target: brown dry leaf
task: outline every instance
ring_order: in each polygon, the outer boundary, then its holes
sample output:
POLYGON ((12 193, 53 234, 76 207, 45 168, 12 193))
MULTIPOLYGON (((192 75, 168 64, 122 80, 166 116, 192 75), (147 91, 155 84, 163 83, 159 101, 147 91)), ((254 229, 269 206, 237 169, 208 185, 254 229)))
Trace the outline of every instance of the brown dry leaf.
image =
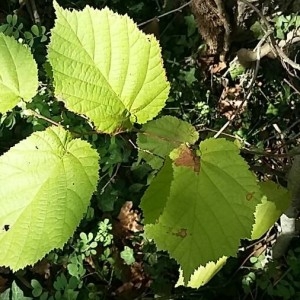
POLYGON ((142 288, 147 288, 151 285, 151 281, 147 275, 145 274, 142 262, 134 262, 130 267, 130 269, 128 275, 127 281, 122 284, 115 292, 116 295, 127 293, 134 290, 138 290, 142 288))
POLYGON ((209 69, 211 73, 211 74, 215 74, 220 72, 226 68, 227 66, 226 62, 222 61, 216 64, 213 64, 209 69))
POLYGON ((122 231, 127 232, 139 232, 143 230, 143 226, 139 224, 140 222, 140 215, 137 211, 133 210, 132 209, 133 205, 132 201, 126 201, 122 207, 118 216, 119 221, 121 228, 122 231))
POLYGON ((231 120, 235 115, 238 112, 239 115, 243 113, 245 110, 247 106, 247 101, 244 101, 243 96, 242 88, 240 86, 236 85, 235 87, 225 87, 223 91, 218 104, 218 108, 221 115, 223 115, 229 120, 231 120))
POLYGON ((199 64, 202 71, 206 71, 208 69, 213 65, 215 60, 215 56, 214 55, 210 55, 204 56, 204 55, 199 57, 199 64))
POLYGON ((139 289, 142 285, 149 284, 149 280, 144 271, 143 265, 142 262, 136 262, 131 265, 131 281, 134 285, 135 287, 139 289))
POLYGON ((85 262, 86 262, 90 265, 92 269, 95 269, 95 264, 93 260, 92 256, 89 256, 85 258, 85 262))
POLYGON ((133 284, 131 282, 127 282, 123 284, 121 284, 123 285, 119 287, 113 294, 113 296, 122 294, 127 293, 133 289, 133 284))
POLYGON ((185 166, 193 169, 195 172, 199 173, 200 169, 200 158, 197 156, 195 154, 192 150, 185 145, 183 145, 178 149, 180 152, 178 156, 174 161, 175 165, 178 166, 185 166))

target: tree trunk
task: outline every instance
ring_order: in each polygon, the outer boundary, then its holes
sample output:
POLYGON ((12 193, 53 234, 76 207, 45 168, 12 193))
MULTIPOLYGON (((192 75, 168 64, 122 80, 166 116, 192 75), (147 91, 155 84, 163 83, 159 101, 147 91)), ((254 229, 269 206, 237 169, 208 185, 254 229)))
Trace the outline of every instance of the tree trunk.
MULTIPOLYGON (((221 55, 221 58, 228 52, 231 42, 236 40, 241 41, 241 37, 247 40, 251 35, 250 28, 252 24, 260 18, 254 10, 246 3, 240 0, 192 0, 191 4, 191 8, 196 20, 199 32, 207 46, 207 54, 217 55, 217 54, 221 55)), ((293 13, 298 13, 300 10, 300 0, 249 0, 247 1, 256 7, 266 16, 270 16, 271 17, 279 13, 286 15, 293 13)))

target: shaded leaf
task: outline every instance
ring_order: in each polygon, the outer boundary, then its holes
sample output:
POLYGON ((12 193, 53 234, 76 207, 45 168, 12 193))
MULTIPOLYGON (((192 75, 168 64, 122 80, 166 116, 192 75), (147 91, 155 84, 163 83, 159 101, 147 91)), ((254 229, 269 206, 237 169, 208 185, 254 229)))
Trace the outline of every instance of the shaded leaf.
POLYGON ((143 126, 140 133, 138 133, 137 143, 138 147, 145 151, 139 151, 139 160, 143 159, 155 169, 159 169, 163 165, 163 161, 165 157, 169 155, 172 150, 179 147, 182 144, 186 143, 190 144, 194 144, 198 140, 199 136, 197 132, 193 126, 187 122, 181 120, 175 117, 171 116, 164 116, 156 120, 151 121, 144 125, 143 126))

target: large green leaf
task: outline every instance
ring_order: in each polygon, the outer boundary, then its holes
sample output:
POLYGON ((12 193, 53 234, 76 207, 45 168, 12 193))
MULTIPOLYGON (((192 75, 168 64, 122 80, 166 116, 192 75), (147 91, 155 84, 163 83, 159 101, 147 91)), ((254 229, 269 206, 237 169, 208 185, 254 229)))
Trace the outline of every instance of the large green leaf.
POLYGON ((77 227, 87 209, 92 194, 96 187, 98 179, 98 154, 88 143, 79 139, 72 139, 72 135, 60 127, 50 127, 46 131, 34 133, 26 139, 22 141, 0 157, 0 231, 0 265, 8 266, 15 270, 22 268, 29 264, 33 264, 51 250, 55 248, 61 248, 77 227))
POLYGON ((223 256, 232 256, 236 255, 241 238, 250 238, 256 205, 261 201, 260 190, 256 182, 255 176, 248 170, 248 166, 239 154, 239 150, 234 144, 223 139, 208 139, 200 144, 201 163, 199 173, 196 167, 191 168, 191 162, 196 162, 185 149, 173 163, 173 173, 174 179, 171 184, 170 193, 164 210, 157 223, 145 226, 145 233, 148 238, 153 238, 159 249, 168 251, 180 264, 186 283, 188 282, 192 273, 201 265, 205 265, 210 261, 216 261, 223 256))
POLYGON ((57 19, 51 32, 52 36, 49 48, 49 60, 52 66, 55 86, 55 95, 64 102, 69 109, 77 113, 85 115, 93 122, 97 130, 109 133, 113 133, 130 128, 132 123, 136 122, 142 124, 156 116, 163 107, 168 96, 169 84, 166 80, 165 72, 163 67, 159 44, 153 36, 142 33, 128 16, 119 16, 108 9, 96 10, 88 6, 81 12, 61 9, 55 1, 54 3, 57 19))
POLYGON ((271 181, 263 182, 259 184, 263 195, 262 199, 262 203, 257 206, 255 214, 255 223, 253 227, 252 235, 251 239, 257 239, 261 237, 266 231, 270 229, 279 218, 282 214, 289 206, 291 202, 291 199, 289 191, 286 188, 282 187, 271 181))
POLYGON ((199 136, 197 132, 193 126, 187 122, 181 120, 175 117, 169 116, 164 116, 159 119, 151 121, 144 125, 143 126, 140 133, 138 133, 137 144, 140 149, 139 154, 139 159, 144 159, 153 169, 158 169, 162 166, 164 158, 169 155, 172 150, 179 147, 182 144, 187 143, 192 145, 198 140, 199 136))
POLYGON ((36 93, 38 85, 37 66, 29 49, 19 43, 13 38, 0 33, 0 113, 4 113, 11 109, 22 99, 29 102, 36 93))

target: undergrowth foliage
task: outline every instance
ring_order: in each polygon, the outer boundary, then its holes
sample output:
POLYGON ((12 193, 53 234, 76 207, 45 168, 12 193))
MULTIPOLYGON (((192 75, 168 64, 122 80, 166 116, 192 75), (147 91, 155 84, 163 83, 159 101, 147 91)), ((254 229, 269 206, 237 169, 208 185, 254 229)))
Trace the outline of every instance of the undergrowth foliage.
MULTIPOLYGON (((15 145, 0 157, 0 229, 0 265, 9 267, 15 271, 35 263, 56 247, 61 249, 73 234, 88 209, 93 193, 101 200, 106 186, 99 190, 99 173, 104 170, 112 177, 114 171, 110 164, 122 163, 126 155, 114 150, 118 135, 125 132, 136 136, 139 154, 136 162, 144 161, 157 171, 144 194, 140 206, 143 212, 146 238, 154 241, 159 250, 165 250, 180 264, 180 277, 177 284, 198 287, 204 284, 226 263, 227 257, 236 255, 241 239, 256 239, 265 233, 288 206, 291 199, 287 191, 270 182, 260 183, 239 153, 239 144, 223 139, 209 139, 199 142, 199 135, 192 125, 175 117, 159 115, 168 100, 169 86, 163 66, 160 46, 154 36, 142 33, 128 16, 121 16, 108 9, 99 10, 87 7, 81 12, 65 10, 54 1, 56 16, 55 25, 51 32, 45 69, 51 80, 48 88, 54 87, 54 97, 45 100, 42 96, 45 87, 38 79, 38 67, 27 45, 1 33, 0 38, 0 112, 9 119, 12 110, 18 110, 23 118, 41 117, 47 122, 28 137, 15 145), (107 153, 99 153, 94 146, 94 140, 111 141, 107 153), (72 114, 79 115, 85 123, 85 131, 81 132, 69 119, 72 114), (49 115, 44 117, 40 114, 47 106, 49 115), (105 164, 101 166, 100 159, 106 155, 105 164), (63 106, 62 114, 56 113, 61 109, 58 104, 63 106), (282 196, 279 205, 278 192, 282 196)), ((100 224, 98 233, 81 233, 67 264, 72 281, 63 278, 56 284, 58 292, 67 287, 74 287, 85 272, 82 267, 83 260, 96 253, 96 249, 101 244, 107 260, 111 254, 108 247, 112 239, 109 225, 106 221, 100 224)), ((128 266, 136 262, 132 249, 126 246, 120 255, 128 266)), ((41 287, 34 281, 35 295, 42 295, 41 287)), ((108 203, 101 203, 102 207, 109 207, 108 203)), ((106 178, 101 176, 100 183, 106 178)))

